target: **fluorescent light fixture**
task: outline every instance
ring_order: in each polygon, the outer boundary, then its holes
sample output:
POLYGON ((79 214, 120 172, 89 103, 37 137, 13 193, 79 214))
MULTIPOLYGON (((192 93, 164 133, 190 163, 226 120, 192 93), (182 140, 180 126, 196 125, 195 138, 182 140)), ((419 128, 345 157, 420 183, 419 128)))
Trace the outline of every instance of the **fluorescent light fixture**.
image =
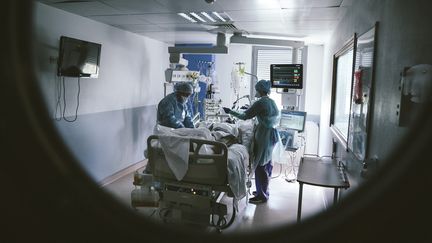
POLYGON ((189 13, 194 17, 202 22, 207 22, 202 18, 200 17, 202 16, 200 16, 194 12, 189 13))
POLYGON ((212 12, 215 16, 219 18, 221 21, 226 22, 226 20, 218 13, 214 11, 215 12, 212 12))
POLYGON ((214 22, 216 22, 216 20, 209 15, 209 14, 205 12, 201 12, 201 14, 211 21, 214 22))
POLYGON ((192 18, 188 15, 184 13, 178 13, 178 15, 194 23, 198 22, 196 20, 192 18))

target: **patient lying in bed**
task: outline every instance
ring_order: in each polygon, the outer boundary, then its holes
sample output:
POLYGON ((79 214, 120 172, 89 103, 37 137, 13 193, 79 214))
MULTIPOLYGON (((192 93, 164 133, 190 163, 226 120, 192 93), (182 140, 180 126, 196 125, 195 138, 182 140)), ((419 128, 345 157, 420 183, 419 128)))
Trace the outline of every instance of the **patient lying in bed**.
MULTIPOLYGON (((160 144, 155 144, 151 146, 160 147, 164 152, 166 161, 178 181, 182 180, 188 169, 189 163, 189 153, 191 149, 189 141, 190 138, 221 142, 227 145, 228 149, 228 157, 227 166, 229 187, 233 193, 234 198, 238 200, 246 196, 247 191, 246 187, 247 173, 247 167, 249 163, 249 153, 247 147, 239 143, 240 140, 239 135, 239 129, 231 124, 215 123, 209 129, 205 127, 201 127, 194 129, 186 128, 172 129, 158 125, 155 130, 155 134, 159 136, 159 140, 160 144)), ((202 146, 199 150, 199 154, 217 154, 221 151, 216 151, 215 147, 207 144, 202 146)), ((197 163, 206 163, 206 160, 198 160, 197 163)))

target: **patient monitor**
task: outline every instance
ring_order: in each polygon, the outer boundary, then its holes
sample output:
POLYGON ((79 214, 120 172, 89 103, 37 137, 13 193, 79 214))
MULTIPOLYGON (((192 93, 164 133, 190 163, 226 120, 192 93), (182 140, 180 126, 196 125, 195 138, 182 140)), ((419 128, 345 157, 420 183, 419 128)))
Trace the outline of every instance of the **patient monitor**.
POLYGON ((298 145, 298 133, 304 131, 305 127, 306 116, 306 112, 301 111, 281 110, 281 117, 279 125, 279 131, 281 138, 282 142, 285 146, 285 150, 297 150, 299 146, 298 145))
POLYGON ((281 110, 280 128, 288 130, 294 130, 299 132, 303 132, 305 127, 306 116, 306 112, 300 111, 281 110))

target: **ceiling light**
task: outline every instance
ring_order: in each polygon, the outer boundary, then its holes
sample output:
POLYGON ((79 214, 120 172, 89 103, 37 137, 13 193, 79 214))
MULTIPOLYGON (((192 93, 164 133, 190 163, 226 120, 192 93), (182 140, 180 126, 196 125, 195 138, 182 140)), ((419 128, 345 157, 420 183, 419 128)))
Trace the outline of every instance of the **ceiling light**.
POLYGON ((200 17, 202 16, 200 16, 194 12, 189 13, 194 17, 202 22, 207 22, 202 18, 200 17))
POLYGON ((226 21, 220 14, 216 12, 212 12, 215 16, 219 18, 221 21, 226 22, 226 21))
POLYGON ((210 16, 210 15, 205 12, 201 12, 201 14, 211 21, 214 22, 216 22, 216 20, 210 16))
POLYGON ((184 13, 178 13, 178 15, 194 23, 198 22, 197 21, 186 14, 184 13))

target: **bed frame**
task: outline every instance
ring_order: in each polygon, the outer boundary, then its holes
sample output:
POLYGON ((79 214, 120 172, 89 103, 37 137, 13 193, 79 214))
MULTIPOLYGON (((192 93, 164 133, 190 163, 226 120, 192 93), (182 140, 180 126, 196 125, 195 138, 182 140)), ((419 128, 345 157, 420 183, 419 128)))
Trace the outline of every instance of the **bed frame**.
POLYGON ((154 181, 161 185, 158 189, 160 196, 159 208, 163 221, 168 222, 176 222, 214 226, 219 230, 226 228, 231 225, 235 217, 235 211, 233 207, 231 219, 227 222, 226 217, 228 213, 227 205, 217 202, 223 192, 230 197, 234 196, 229 186, 227 165, 228 159, 228 151, 227 146, 223 143, 199 139, 190 138, 190 144, 189 165, 187 173, 181 181, 178 181, 169 167, 162 149, 158 146, 158 135, 152 135, 147 139, 148 157, 148 161, 150 170, 154 177, 154 181), (214 154, 200 154, 199 152, 204 144, 213 149, 214 154))

